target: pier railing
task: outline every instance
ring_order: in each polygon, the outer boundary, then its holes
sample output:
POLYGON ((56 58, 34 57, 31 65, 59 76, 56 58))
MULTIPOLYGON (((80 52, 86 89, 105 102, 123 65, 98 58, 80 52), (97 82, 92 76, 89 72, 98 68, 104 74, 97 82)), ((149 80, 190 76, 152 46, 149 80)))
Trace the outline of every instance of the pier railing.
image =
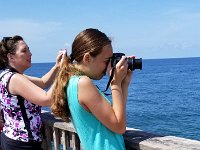
MULTIPOLYGON (((150 133, 143 132, 143 131, 131 128, 128 128, 123 136, 125 141, 126 149, 129 150, 200 150, 200 141, 193 140, 172 136, 166 136, 158 135, 150 133)), ((42 121, 43 119, 45 137, 43 142, 43 146, 44 150, 53 150, 51 149, 58 150, 69 150, 70 148, 73 150, 82 150, 81 147, 80 142, 72 123, 67 123, 62 120, 62 119, 54 117, 50 112, 43 112, 42 115, 42 121)))

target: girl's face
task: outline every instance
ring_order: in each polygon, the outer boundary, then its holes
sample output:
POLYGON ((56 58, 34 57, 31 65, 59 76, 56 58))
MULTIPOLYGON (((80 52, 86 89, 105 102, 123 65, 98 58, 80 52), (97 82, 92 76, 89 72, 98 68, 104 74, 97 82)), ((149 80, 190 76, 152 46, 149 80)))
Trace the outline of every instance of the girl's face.
POLYGON ((93 79, 98 80, 102 78, 106 73, 108 64, 110 63, 110 60, 113 54, 113 52, 111 44, 104 46, 101 53, 95 57, 91 57, 90 68, 90 77, 93 79))
POLYGON ((12 55, 11 58, 12 58, 11 60, 12 64, 11 65, 17 70, 22 73, 27 69, 30 67, 31 67, 31 57, 32 55, 29 49, 29 48, 25 42, 21 40, 22 41, 18 41, 16 50, 15 54, 10 54, 12 55))

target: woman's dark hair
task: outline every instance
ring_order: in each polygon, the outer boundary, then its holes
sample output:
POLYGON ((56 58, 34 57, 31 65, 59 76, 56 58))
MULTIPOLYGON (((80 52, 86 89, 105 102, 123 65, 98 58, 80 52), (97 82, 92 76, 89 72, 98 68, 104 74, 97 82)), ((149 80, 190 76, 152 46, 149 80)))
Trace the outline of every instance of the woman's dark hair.
POLYGON ((76 36, 72 45, 72 52, 69 58, 66 53, 66 56, 64 59, 63 63, 57 76, 55 82, 55 86, 53 92, 52 99, 52 103, 51 107, 52 111, 55 115, 60 117, 64 119, 65 121, 69 121, 70 114, 69 109, 67 102, 66 87, 69 80, 72 75, 81 73, 74 66, 72 62, 74 60, 78 63, 82 61, 84 54, 89 53, 90 53, 91 56, 95 57, 102 52, 103 47, 109 44, 111 44, 111 40, 102 32, 97 29, 94 29, 90 28, 83 31, 76 36))
POLYGON ((4 67, 8 66, 8 60, 7 55, 8 53, 15 54, 17 46, 18 41, 20 41, 24 39, 20 36, 16 35, 17 36, 9 37, 3 37, 3 38, 0 43, 0 68, 4 68, 4 67))

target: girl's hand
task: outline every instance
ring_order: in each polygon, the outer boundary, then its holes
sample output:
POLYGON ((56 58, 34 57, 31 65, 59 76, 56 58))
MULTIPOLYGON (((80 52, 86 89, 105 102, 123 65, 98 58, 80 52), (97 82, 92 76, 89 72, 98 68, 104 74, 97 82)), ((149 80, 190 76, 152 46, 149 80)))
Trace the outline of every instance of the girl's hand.
POLYGON ((130 83, 132 79, 132 76, 133 72, 129 69, 127 69, 127 74, 123 80, 122 83, 123 84, 128 86, 130 83))
POLYGON ((114 76, 112 81, 111 84, 114 83, 121 84, 124 79, 127 75, 128 66, 127 61, 127 57, 123 56, 122 57, 118 63, 116 65, 114 76))
MULTIPOLYGON (((132 77, 133 71, 132 71, 129 69, 127 69, 127 74, 125 78, 123 79, 122 84, 127 85, 127 87, 130 83, 132 79, 132 77)), ((135 58, 135 56, 128 56, 128 58, 135 58)))

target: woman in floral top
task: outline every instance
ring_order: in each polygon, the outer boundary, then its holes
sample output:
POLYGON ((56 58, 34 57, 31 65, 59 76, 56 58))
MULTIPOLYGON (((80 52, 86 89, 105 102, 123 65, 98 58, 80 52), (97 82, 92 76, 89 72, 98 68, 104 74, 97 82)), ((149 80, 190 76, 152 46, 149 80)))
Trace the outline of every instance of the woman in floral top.
POLYGON ((32 55, 27 44, 25 42, 21 36, 15 36, 13 37, 6 37, 1 41, 0 46, 0 92, 1 108, 3 113, 4 125, 3 130, 1 134, 1 145, 3 150, 30 150, 41 149, 41 145, 42 137, 41 129, 42 123, 40 115, 41 113, 41 106, 46 106, 50 105, 50 101, 52 93, 52 87, 47 92, 43 89, 50 87, 52 84, 60 65, 62 56, 62 52, 59 52, 56 63, 48 73, 41 78, 31 77, 23 74, 25 70, 31 67, 31 57, 32 55))

